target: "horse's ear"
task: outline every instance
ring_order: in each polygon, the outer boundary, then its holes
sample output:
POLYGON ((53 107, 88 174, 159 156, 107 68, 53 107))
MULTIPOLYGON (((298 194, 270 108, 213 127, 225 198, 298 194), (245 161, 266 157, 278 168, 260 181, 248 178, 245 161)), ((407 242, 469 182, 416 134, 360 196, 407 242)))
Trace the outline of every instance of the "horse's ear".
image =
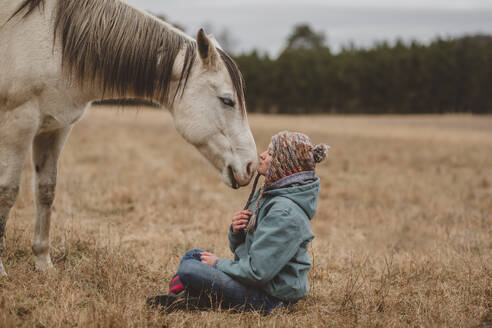
POLYGON ((210 68, 215 67, 218 55, 218 53, 215 47, 214 43, 206 34, 202 28, 198 32, 196 40, 197 40, 198 53, 204 65, 208 66, 210 68))

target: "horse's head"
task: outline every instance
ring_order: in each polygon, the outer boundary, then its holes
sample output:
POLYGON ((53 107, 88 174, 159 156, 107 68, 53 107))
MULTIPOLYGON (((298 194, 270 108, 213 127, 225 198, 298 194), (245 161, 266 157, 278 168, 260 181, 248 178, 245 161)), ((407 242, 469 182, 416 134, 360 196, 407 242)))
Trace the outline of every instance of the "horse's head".
POLYGON ((232 59, 223 52, 212 38, 208 38, 202 29, 197 34, 197 59, 182 94, 176 97, 172 111, 177 131, 189 142, 195 146, 220 172, 224 183, 234 188, 247 185, 256 171, 258 161, 256 146, 247 119, 241 74, 232 59))

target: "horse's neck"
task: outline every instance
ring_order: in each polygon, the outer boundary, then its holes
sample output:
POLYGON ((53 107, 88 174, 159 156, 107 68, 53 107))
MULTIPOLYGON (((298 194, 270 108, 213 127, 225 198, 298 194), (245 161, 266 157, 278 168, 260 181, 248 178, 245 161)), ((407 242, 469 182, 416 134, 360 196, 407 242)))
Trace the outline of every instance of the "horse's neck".
MULTIPOLYGON (((44 5, 34 9, 28 16, 22 11, 0 30, 0 42, 13 45, 9 51, 0 47, 0 58, 8 58, 0 62, 0 69, 4 74, 0 74, 0 87, 8 85, 13 78, 20 81, 23 76, 28 80, 33 74, 44 79, 43 83, 51 83, 54 90, 68 88, 70 97, 89 101, 116 98, 141 98, 163 104, 167 104, 178 88, 185 65, 192 67, 196 56, 190 54, 190 47, 194 49, 194 40, 172 26, 146 13, 126 5, 117 12, 103 1, 89 0, 101 6, 97 12, 81 14, 84 8, 78 0, 69 0, 76 8, 67 9, 65 0, 44 0, 44 5), (8 77, 9 69, 8 65, 16 67, 14 76, 8 77), (100 25, 102 21, 112 21, 113 25, 100 25), (53 47, 53 36, 57 39, 53 47)), ((11 15, 19 7, 10 5, 12 1, 0 0, 0 13, 2 17, 11 15)), ((27 81, 19 82, 24 86, 27 81)), ((25 93, 21 89, 18 93, 25 93)))

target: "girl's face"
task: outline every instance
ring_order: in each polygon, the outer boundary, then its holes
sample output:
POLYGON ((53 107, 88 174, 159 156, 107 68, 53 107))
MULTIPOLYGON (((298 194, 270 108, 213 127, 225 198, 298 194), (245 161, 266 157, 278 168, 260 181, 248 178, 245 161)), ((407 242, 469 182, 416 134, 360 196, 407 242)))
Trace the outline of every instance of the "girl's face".
POLYGON ((257 172, 261 175, 265 176, 266 174, 272 158, 273 152, 273 145, 270 143, 267 150, 260 154, 259 159, 260 157, 259 166, 257 172))

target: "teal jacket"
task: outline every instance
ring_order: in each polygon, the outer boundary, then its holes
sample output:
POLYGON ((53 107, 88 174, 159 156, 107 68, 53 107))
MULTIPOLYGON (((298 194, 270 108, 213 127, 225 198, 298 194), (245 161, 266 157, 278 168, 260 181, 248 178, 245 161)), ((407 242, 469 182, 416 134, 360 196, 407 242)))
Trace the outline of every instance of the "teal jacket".
MULTIPOLYGON (((314 182, 303 185, 265 191, 259 205, 256 230, 248 233, 242 232, 234 234, 230 229, 229 234, 230 249, 234 254, 234 260, 226 259, 219 259, 216 263, 216 268, 243 283, 261 289, 268 294, 285 301, 296 301, 307 295, 309 291, 308 272, 312 264, 311 260, 308 254, 308 244, 314 237, 310 227, 310 221, 316 212, 320 183, 319 178, 315 178, 314 182)), ((258 197, 257 192, 249 208, 253 213, 258 197)))

